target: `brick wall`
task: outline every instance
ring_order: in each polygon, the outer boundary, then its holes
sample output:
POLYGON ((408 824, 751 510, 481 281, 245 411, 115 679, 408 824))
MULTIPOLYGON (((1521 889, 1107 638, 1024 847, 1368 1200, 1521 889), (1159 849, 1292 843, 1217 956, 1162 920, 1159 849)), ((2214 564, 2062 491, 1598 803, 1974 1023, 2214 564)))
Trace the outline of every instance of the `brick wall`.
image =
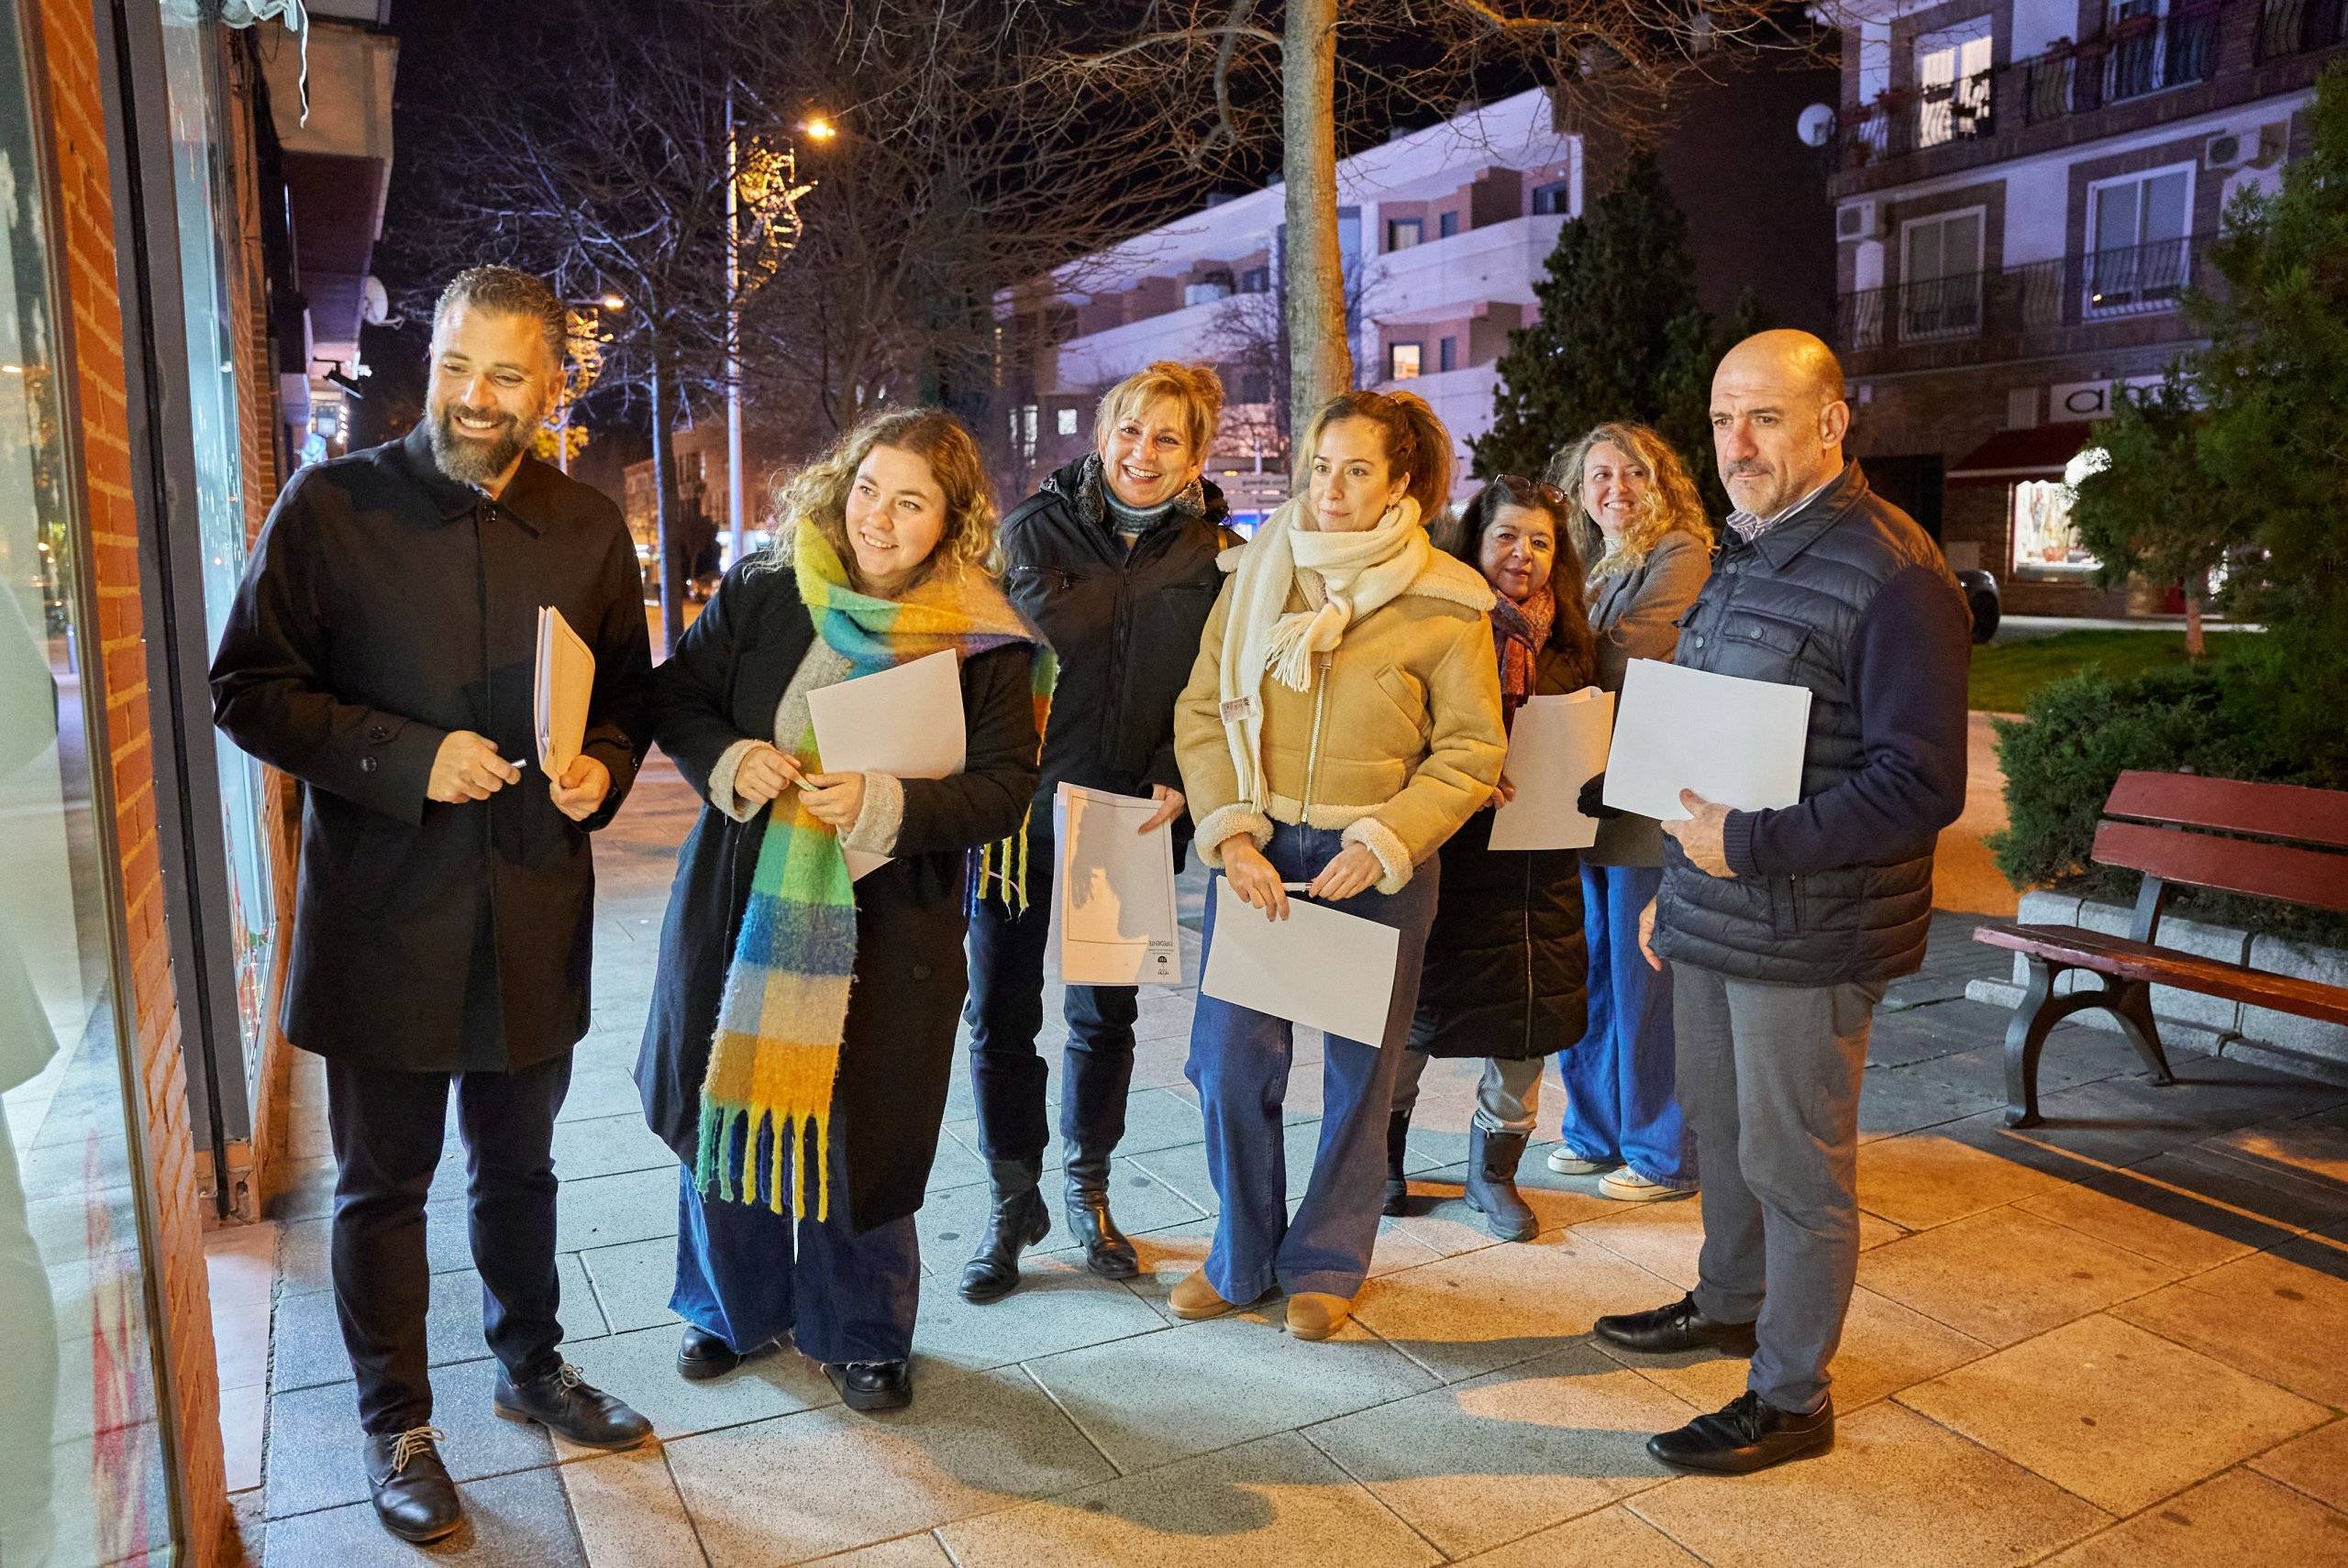
POLYGON ((88 566, 98 602, 106 725, 129 952, 137 1098, 155 1202, 154 1267, 163 1317, 153 1330, 164 1339, 172 1386, 164 1412, 180 1467, 191 1565, 207 1568, 221 1561, 227 1514, 217 1386, 183 1063, 162 905, 127 407, 123 336, 109 183, 110 171, 92 9, 77 0, 38 0, 37 9, 63 218, 61 232, 93 547, 88 566))

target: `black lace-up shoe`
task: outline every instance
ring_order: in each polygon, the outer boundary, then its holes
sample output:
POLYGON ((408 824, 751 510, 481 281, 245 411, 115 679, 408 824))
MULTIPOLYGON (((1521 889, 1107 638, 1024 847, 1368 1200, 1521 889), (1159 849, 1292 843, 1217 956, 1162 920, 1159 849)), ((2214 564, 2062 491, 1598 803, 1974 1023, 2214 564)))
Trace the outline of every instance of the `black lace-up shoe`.
POLYGON ((913 1392, 909 1361, 901 1360, 885 1362, 825 1363, 825 1372, 848 1408, 865 1413, 906 1408, 912 1402, 913 1392))
POLYGON ((1753 1323, 1722 1323, 1708 1319, 1697 1307, 1692 1293, 1667 1306, 1642 1312, 1602 1316, 1592 1325, 1598 1337, 1625 1348, 1647 1353, 1664 1353, 1711 1347, 1734 1356, 1752 1356, 1757 1345, 1753 1323))
POLYGON ((632 1448, 651 1434, 650 1422, 622 1401, 587 1383, 577 1369, 567 1363, 543 1376, 518 1383, 501 1366, 495 1383, 493 1404, 496 1414, 507 1419, 537 1422, 580 1446, 614 1450, 632 1448))
POLYGON ((1733 1474, 1752 1474, 1784 1463, 1825 1452, 1833 1447, 1834 1420, 1831 1399, 1813 1414, 1802 1415, 1780 1409, 1749 1390, 1719 1412, 1702 1416, 1682 1428, 1651 1438, 1645 1446, 1652 1456, 1664 1463, 1685 1470, 1733 1474))
POLYGON ((747 1358, 746 1354, 735 1352, 724 1339, 688 1323, 683 1330, 676 1359, 678 1372, 686 1379, 699 1381, 719 1377, 734 1370, 747 1358))
POLYGON ((373 1507, 382 1524, 390 1533, 409 1542, 423 1543, 440 1540, 458 1529, 463 1515, 456 1489, 436 1448, 446 1435, 437 1427, 420 1426, 394 1434, 368 1434, 363 1442, 362 1460, 373 1507))

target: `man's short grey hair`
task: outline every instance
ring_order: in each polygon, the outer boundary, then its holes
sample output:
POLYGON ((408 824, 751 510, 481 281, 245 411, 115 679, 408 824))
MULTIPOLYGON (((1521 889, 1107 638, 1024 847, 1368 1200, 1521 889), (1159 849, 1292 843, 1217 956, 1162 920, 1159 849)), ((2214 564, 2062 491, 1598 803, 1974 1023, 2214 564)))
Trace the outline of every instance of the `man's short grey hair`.
POLYGON ((460 306, 522 316, 537 322, 555 368, 559 371, 566 362, 570 329, 564 306, 553 289, 534 274, 504 265, 483 265, 466 269, 450 280, 436 304, 433 320, 435 337, 449 312, 460 306))

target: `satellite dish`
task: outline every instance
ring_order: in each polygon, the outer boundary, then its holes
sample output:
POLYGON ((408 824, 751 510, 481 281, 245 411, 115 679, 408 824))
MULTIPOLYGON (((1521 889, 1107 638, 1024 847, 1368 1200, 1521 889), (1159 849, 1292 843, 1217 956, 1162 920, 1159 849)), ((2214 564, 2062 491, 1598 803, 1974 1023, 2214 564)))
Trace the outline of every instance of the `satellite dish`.
POLYGON ((1832 137, 1837 115, 1833 107, 1823 103, 1814 103, 1801 111, 1797 120, 1797 136, 1803 144, 1812 148, 1824 148, 1832 137))
POLYGON ((390 318, 390 304, 385 287, 377 277, 371 274, 363 278, 361 285, 361 317, 366 324, 376 326, 397 326, 390 318))

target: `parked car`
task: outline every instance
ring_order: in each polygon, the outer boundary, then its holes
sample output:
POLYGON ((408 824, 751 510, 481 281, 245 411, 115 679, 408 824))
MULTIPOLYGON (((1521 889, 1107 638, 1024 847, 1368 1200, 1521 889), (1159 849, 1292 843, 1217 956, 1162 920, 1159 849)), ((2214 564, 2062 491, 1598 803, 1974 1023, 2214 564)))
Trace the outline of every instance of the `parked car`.
POLYGON ((1955 574, 1970 608, 1973 621, 1972 640, 1977 645, 1986 645, 1993 638, 2001 619, 2001 595, 1998 581, 1990 572, 1979 569, 1965 569, 1955 574))

